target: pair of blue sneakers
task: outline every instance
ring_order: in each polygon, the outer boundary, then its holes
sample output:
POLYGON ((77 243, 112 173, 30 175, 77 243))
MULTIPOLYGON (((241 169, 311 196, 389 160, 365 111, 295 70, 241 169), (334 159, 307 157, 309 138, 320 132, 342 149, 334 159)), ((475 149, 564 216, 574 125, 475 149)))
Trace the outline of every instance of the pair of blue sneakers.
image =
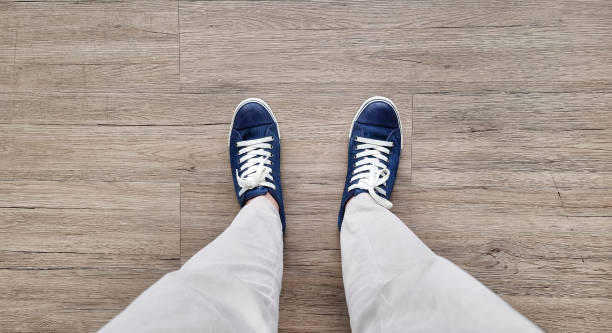
MULTIPOLYGON (((399 114, 395 106, 389 99, 377 96, 366 100, 359 109, 353 121, 349 137, 347 174, 338 219, 338 227, 341 227, 347 201, 357 194, 367 192, 379 204, 389 210, 392 206, 389 200, 396 177, 402 145, 402 130, 399 114)), ((241 102, 234 112, 229 135, 229 147, 230 161, 236 194, 241 207, 251 198, 268 193, 278 202, 283 231, 286 223, 280 176, 280 130, 275 117, 268 105, 260 99, 250 98, 241 102)))

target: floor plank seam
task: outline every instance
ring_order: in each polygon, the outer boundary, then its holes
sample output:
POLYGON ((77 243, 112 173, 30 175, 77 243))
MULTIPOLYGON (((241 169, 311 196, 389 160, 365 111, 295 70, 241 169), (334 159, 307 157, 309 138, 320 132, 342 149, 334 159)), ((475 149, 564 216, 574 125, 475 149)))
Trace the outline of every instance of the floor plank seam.
POLYGON ((180 18, 180 0, 177 0, 177 25, 178 35, 177 33, 178 39, 178 92, 180 95, 181 91, 181 39, 180 18))

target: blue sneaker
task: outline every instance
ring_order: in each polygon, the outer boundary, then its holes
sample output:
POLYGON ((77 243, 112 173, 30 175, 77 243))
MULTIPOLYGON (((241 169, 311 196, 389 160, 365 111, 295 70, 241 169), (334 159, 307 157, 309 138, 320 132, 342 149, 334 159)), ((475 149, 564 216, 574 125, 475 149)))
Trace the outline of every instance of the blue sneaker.
POLYGON ((285 217, 280 178, 280 134, 277 121, 269 107, 264 101, 254 98, 250 98, 241 102, 237 107, 234 113, 229 134, 229 153, 235 191, 241 208, 251 198, 268 193, 278 202, 283 231, 285 227, 285 217))
POLYGON ((392 101, 384 97, 377 96, 368 99, 362 104, 353 121, 349 137, 347 174, 338 219, 338 227, 341 228, 347 201, 354 196, 360 193, 368 193, 377 203, 389 210, 392 206, 389 200, 395 181, 402 145, 402 132, 401 123, 398 111, 392 101))

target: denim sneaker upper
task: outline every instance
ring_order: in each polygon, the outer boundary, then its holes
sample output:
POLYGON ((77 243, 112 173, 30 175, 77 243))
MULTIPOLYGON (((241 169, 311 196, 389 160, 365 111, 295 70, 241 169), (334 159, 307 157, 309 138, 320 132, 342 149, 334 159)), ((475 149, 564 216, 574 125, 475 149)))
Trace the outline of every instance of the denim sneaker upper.
POLYGON ((251 198, 268 193, 278 202, 283 231, 285 227, 285 217, 280 178, 280 134, 277 122, 272 112, 266 103, 260 99, 250 98, 243 101, 238 105, 234 114, 229 135, 229 155, 235 191, 241 207, 251 198))
POLYGON ((352 197, 360 193, 368 193, 380 205, 388 209, 393 206, 389 200, 395 181, 402 145, 402 132, 400 119, 396 107, 389 99, 377 96, 369 99, 364 102, 355 116, 349 136, 347 174, 338 219, 338 227, 341 228, 347 201, 352 197))

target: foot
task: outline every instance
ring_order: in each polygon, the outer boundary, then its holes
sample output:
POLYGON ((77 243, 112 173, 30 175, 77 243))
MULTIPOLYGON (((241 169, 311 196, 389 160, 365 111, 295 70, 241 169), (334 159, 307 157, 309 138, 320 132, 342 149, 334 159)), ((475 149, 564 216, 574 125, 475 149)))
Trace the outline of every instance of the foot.
POLYGON ((240 206, 244 206, 247 201, 257 196, 269 194, 278 203, 283 231, 285 227, 285 218, 280 177, 280 134, 277 122, 271 110, 264 101, 254 98, 250 98, 241 102, 235 110, 229 135, 229 147, 230 161, 235 190, 240 206))
POLYGON ((353 197, 361 193, 367 193, 380 205, 388 209, 393 206, 389 200, 393 187, 397 172, 402 144, 402 132, 399 114, 394 104, 387 98, 377 96, 369 99, 364 102, 355 116, 349 136, 347 175, 338 220, 338 227, 341 228, 347 202, 353 197))

